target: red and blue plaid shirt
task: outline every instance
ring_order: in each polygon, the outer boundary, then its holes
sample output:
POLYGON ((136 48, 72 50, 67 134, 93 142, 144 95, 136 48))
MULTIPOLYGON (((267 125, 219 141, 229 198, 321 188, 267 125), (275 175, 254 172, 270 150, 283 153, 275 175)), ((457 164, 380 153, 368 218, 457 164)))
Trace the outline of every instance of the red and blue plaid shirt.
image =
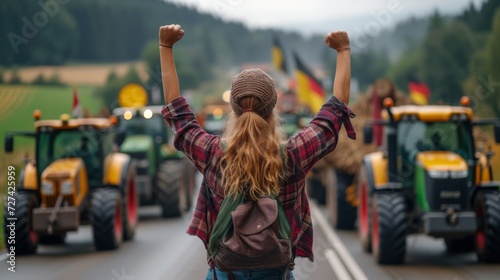
MULTIPOLYGON (((291 236, 292 244, 296 246, 296 256, 307 257, 312 261, 314 258, 312 250, 313 240, 313 230, 308 199, 305 189, 305 180, 306 176, 315 163, 336 148, 339 130, 344 122, 348 137, 355 140, 356 134, 349 119, 356 116, 347 106, 336 98, 332 97, 326 102, 310 124, 288 139, 285 145, 287 154, 286 173, 279 197, 291 226, 291 236)), ((204 243, 206 247, 221 204, 224 198, 224 190, 219 165, 223 150, 219 136, 209 134, 201 127, 186 101, 183 97, 179 97, 163 108, 162 113, 175 135, 174 146, 185 154, 203 176, 203 180, 198 197, 194 215, 187 231, 188 234, 198 236, 204 243)))

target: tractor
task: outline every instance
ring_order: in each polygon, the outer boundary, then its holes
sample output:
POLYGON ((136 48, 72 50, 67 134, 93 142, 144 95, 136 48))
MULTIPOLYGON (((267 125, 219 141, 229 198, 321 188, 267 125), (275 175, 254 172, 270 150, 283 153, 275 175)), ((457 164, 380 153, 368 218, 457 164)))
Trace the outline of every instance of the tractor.
POLYGON ((162 106, 147 106, 147 95, 141 85, 131 84, 124 87, 119 94, 120 107, 114 109, 112 114, 119 118, 116 141, 120 152, 128 154, 135 162, 137 183, 140 200, 140 205, 149 205, 160 204, 163 217, 174 217, 181 216, 183 212, 190 209, 195 185, 195 169, 185 156, 174 148, 169 142, 173 136, 162 116, 161 112, 162 106))
POLYGON ((393 107, 393 100, 388 98, 384 100, 384 109, 381 120, 373 121, 364 127, 364 143, 372 143, 374 125, 383 128, 383 143, 381 150, 364 156, 358 180, 358 231, 363 249, 372 253, 378 264, 402 264, 405 260, 407 236, 411 234, 424 234, 436 238, 443 238, 448 252, 460 252, 475 251, 480 262, 500 262, 500 183, 493 181, 493 174, 490 159, 494 153, 481 151, 474 146, 473 127, 481 125, 493 125, 496 144, 500 142, 500 119, 473 120, 473 110, 467 106, 471 101, 466 97, 462 97, 460 106, 439 106, 435 105, 415 106, 407 105, 393 107))
MULTIPOLYGON (((63 243, 67 232, 76 231, 81 225, 90 224, 92 228, 95 248, 99 250, 110 250, 118 248, 124 240, 131 240, 134 236, 138 219, 138 200, 136 186, 135 168, 129 155, 115 152, 113 148, 116 118, 87 118, 71 119, 68 114, 63 114, 59 120, 40 120, 41 112, 36 110, 34 123, 35 131, 20 131, 8 132, 5 137, 5 153, 11 153, 14 148, 14 136, 21 136, 35 138, 35 159, 28 162, 20 174, 15 195, 15 211, 8 211, 7 204, 4 213, 4 225, 15 217, 15 242, 16 254, 34 254, 39 244, 63 243)), ((8 240, 5 235, 6 247, 9 247, 8 240)))

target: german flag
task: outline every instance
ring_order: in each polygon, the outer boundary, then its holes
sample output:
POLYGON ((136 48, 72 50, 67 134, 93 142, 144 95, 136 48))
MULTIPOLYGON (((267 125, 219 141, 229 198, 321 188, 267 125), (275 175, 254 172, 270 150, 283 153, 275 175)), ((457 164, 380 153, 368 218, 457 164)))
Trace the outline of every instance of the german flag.
POLYGON ((274 36, 273 39, 272 56, 273 64, 274 68, 285 73, 286 74, 288 74, 288 69, 285 60, 284 50, 277 36, 274 36))
POLYGON ((430 92, 430 90, 426 84, 415 80, 411 80, 409 83, 408 88, 409 86, 410 97, 413 102, 414 103, 418 105, 425 105, 429 104, 430 92))
POLYGON ((292 53, 295 61, 296 68, 297 90, 298 99, 308 105, 312 113, 317 113, 321 108, 325 101, 326 96, 320 81, 316 79, 312 73, 305 65, 301 60, 296 53, 292 53))

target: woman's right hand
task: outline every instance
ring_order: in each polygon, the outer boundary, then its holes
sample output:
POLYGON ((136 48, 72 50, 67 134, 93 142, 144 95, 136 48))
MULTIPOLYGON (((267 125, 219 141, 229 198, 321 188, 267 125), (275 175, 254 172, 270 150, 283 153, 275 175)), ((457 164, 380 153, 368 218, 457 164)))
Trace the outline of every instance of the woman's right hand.
POLYGON ((337 32, 331 32, 326 36, 325 41, 325 42, 329 47, 338 51, 344 50, 350 48, 350 43, 349 38, 347 33, 343 31, 339 31, 337 32))
POLYGON ((178 41, 182 38, 185 32, 182 30, 180 25, 173 24, 169 25, 161 26, 159 30, 159 44, 170 48, 178 41))

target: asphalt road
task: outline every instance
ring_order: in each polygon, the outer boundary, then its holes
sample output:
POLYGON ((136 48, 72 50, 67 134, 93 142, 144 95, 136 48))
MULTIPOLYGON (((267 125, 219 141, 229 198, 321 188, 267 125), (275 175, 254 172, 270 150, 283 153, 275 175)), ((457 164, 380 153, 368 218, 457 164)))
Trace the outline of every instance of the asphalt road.
MULTIPOLYGON (((135 240, 123 244, 117 251, 97 252, 93 248, 91 228, 87 226, 83 227, 76 233, 72 233, 67 236, 66 245, 48 246, 40 246, 37 254, 32 256, 18 256, 16 260, 16 273, 7 271, 8 265, 4 259, 0 265, 0 280, 23 280, 27 279, 52 280, 67 280, 71 279, 80 280, 94 279, 113 280, 134 280, 145 279, 152 280, 161 279, 184 280, 205 279, 208 267, 205 260, 205 251, 201 241, 197 238, 185 234, 190 213, 186 214, 185 218, 169 219, 161 219, 159 207, 147 207, 140 210, 140 225, 136 234, 135 240)), ((333 276, 333 271, 325 255, 329 246, 322 242, 326 239, 319 230, 316 237, 319 243, 325 246, 315 246, 316 262, 312 263, 306 260, 299 260, 294 271, 297 279, 337 279, 333 276)))
MULTIPOLYGON (((140 224, 134 241, 125 243, 117 251, 95 252, 92 241, 92 233, 90 227, 83 227, 77 232, 68 235, 65 245, 51 246, 40 246, 38 254, 31 256, 17 256, 16 261, 16 273, 9 272, 7 262, 0 255, 0 280, 26 280, 30 279, 49 280, 99 280, 154 280, 158 279, 189 280, 204 279, 208 268, 205 259, 205 251, 200 240, 185 233, 191 213, 187 213, 183 218, 171 219, 161 219, 159 207, 147 207, 140 210, 140 224)), ((442 241, 423 236, 413 237, 408 240, 407 259, 406 264, 401 266, 377 266, 370 255, 362 252, 356 232, 344 231, 333 232, 326 223, 320 223, 319 218, 313 214, 313 221, 315 228, 315 238, 314 251, 316 258, 314 264, 302 258, 298 260, 294 273, 297 280, 316 279, 351 279, 345 272, 343 255, 337 252, 339 246, 344 247, 357 267, 362 269, 362 275, 367 279, 405 279, 416 280, 420 279, 431 280, 500 279, 500 265, 487 265, 477 263, 475 254, 448 255, 442 241), (337 236, 342 242, 332 241, 331 236, 337 236)), ((315 214, 323 215, 321 209, 316 208, 315 214)))
POLYGON ((362 251, 357 232, 341 231, 336 232, 350 253, 369 278, 369 279, 418 280, 492 280, 500 279, 500 264, 484 264, 478 263, 475 253, 453 254, 447 254, 444 243, 441 239, 437 239, 423 235, 410 236, 407 240, 407 253, 405 265, 391 266, 380 266, 376 265, 373 257, 369 254, 362 251))
MULTIPOLYGON (((451 254, 446 252, 446 248, 443 240, 423 235, 413 235, 407 238, 407 251, 404 265, 381 266, 376 264, 374 259, 371 254, 367 253, 362 250, 357 231, 337 231, 335 232, 352 257, 362 269, 368 279, 416 280, 495 280, 500 279, 500 264, 488 264, 478 263, 475 252, 456 254, 451 254)), ((325 216, 326 210, 321 208, 322 214, 325 216)))

